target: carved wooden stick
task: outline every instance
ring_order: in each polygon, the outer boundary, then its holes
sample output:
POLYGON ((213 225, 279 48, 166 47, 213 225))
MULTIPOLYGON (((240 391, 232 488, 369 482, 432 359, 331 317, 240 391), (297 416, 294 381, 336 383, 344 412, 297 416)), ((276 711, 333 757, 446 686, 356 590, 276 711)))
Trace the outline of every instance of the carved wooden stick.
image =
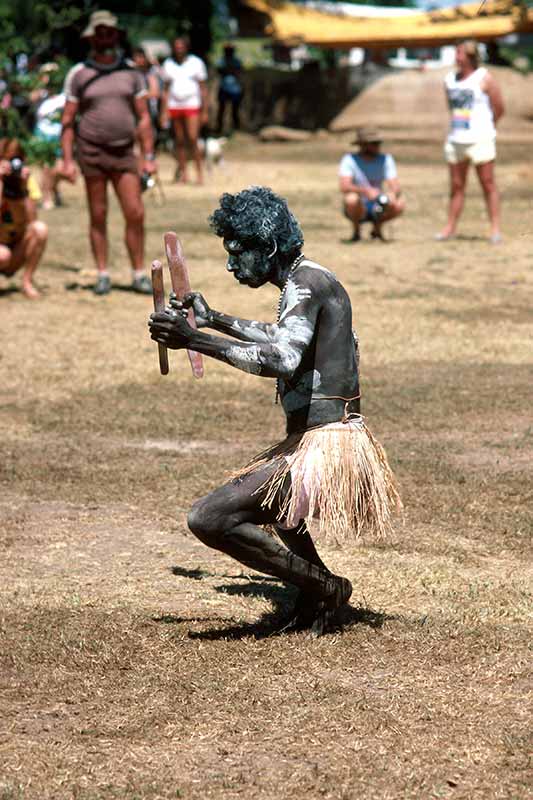
MULTIPOLYGON (((175 232, 167 232, 164 236, 165 247, 172 284, 173 289, 178 299, 182 299, 185 294, 191 291, 187 266, 180 241, 175 232)), ((199 378, 203 377, 204 372, 203 367, 203 360, 201 354, 190 350, 186 350, 188 355, 194 377, 199 378)), ((187 319, 190 326, 196 329, 196 324, 193 309, 189 308, 187 319)))
MULTIPOLYGON (((152 274, 151 272, 153 294, 154 308, 155 312, 164 311, 165 307, 165 303, 164 286, 162 264, 157 260, 152 261, 152 274)), ((158 343, 159 361, 160 371, 163 376, 169 373, 168 351, 165 345, 158 343)))

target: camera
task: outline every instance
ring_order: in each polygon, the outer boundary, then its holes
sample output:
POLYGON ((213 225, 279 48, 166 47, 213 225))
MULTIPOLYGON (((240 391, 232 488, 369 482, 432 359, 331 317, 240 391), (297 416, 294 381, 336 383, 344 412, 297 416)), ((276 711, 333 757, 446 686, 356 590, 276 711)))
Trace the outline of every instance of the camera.
POLYGON ((375 219, 379 219, 385 212, 390 202, 388 196, 382 192, 376 199, 373 206, 372 212, 375 219))
POLYGON ((11 174, 14 177, 20 177, 24 164, 23 160, 19 157, 15 157, 11 159, 10 158, 11 174))
POLYGON ((22 178, 22 171, 24 167, 24 163, 22 159, 18 157, 12 157, 9 161, 11 172, 3 177, 3 193, 6 198, 11 199, 20 199, 27 196, 27 190, 24 182, 22 178))
POLYGON ((155 179, 153 175, 147 172, 142 172, 141 177, 140 175, 141 192, 151 189, 155 186, 155 179))

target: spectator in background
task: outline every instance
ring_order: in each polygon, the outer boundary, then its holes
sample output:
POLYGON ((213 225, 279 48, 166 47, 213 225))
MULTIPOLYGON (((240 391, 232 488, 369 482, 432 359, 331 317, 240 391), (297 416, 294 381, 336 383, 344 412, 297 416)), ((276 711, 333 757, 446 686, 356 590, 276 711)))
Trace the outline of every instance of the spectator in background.
POLYGON ((75 181, 75 174, 65 174, 60 143, 62 128, 61 121, 66 99, 62 91, 63 81, 61 73, 57 70, 49 70, 47 85, 47 95, 37 107, 35 112, 36 120, 34 135, 38 140, 48 143, 51 148, 55 148, 56 161, 52 164, 44 164, 42 168, 41 187, 43 197, 42 204, 44 209, 48 210, 61 205, 62 201, 58 186, 61 180, 75 181))
POLYGON ((189 54, 189 38, 179 37, 173 41, 173 56, 166 59, 163 64, 162 75, 165 82, 161 106, 161 127, 166 128, 170 119, 174 130, 180 182, 187 183, 187 146, 189 146, 196 169, 198 184, 203 183, 203 170, 202 155, 198 145, 198 139, 202 125, 208 123, 208 113, 207 69, 203 61, 195 55, 189 54))
POLYGON ((340 191, 343 195, 343 206, 344 214, 353 224, 352 242, 360 241, 360 225, 368 221, 372 224, 371 237, 383 240, 382 227, 384 223, 402 214, 405 208, 405 203, 402 197, 395 162, 391 154, 381 154, 382 136, 377 129, 366 127, 358 130, 356 140, 351 143, 360 146, 357 153, 348 153, 343 156, 339 166, 340 191))
POLYGON ((49 86, 51 74, 58 71, 58 65, 53 62, 48 62, 41 65, 38 71, 38 83, 29 93, 29 98, 32 104, 36 106, 48 97, 49 93, 49 86))
POLYGON ((146 84, 148 108, 153 127, 154 139, 157 132, 159 119, 161 90, 156 67, 150 62, 144 49, 140 47, 135 47, 132 51, 132 60, 135 66, 144 77, 146 84))
POLYGON ((450 197, 447 222, 444 229, 434 237, 441 242, 455 237, 456 227, 464 206, 466 184, 470 163, 474 164, 485 197, 490 223, 490 241, 494 244, 501 242, 499 193, 496 185, 494 170, 496 154, 496 124, 505 111, 500 89, 494 77, 483 67, 478 66, 480 60, 476 41, 467 41, 456 45, 456 71, 448 73, 445 79, 445 88, 450 114, 450 128, 444 151, 449 168, 450 184, 450 197))
POLYGON ((36 299, 41 295, 34 285, 33 278, 46 246, 49 231, 45 223, 37 220, 36 202, 40 197, 38 186, 24 162, 25 153, 17 139, 2 139, 0 143, 0 274, 10 277, 23 267, 22 289, 27 298, 36 299))
POLYGON ((119 48, 119 31, 117 18, 109 12, 101 10, 91 14, 89 25, 82 35, 89 40, 91 49, 87 60, 74 66, 68 74, 65 84, 66 102, 62 122, 63 171, 71 178, 76 170, 73 158, 73 146, 76 139, 77 156, 85 181, 90 217, 90 239, 99 275, 94 291, 99 295, 109 294, 111 283, 108 267, 107 213, 107 189, 109 181, 115 190, 125 218, 125 240, 132 268, 132 290, 146 294, 151 293, 151 282, 144 270, 144 209, 137 161, 134 152, 134 140, 137 132, 143 156, 142 171, 152 175, 156 170, 152 131, 146 98, 147 94, 143 77, 123 57, 119 48), (75 134, 74 126, 77 115, 79 122, 75 134))
POLYGON ((240 126, 239 110, 243 95, 242 76, 242 64, 235 54, 235 47, 229 43, 224 46, 223 53, 223 57, 219 62, 217 67, 220 78, 218 97, 217 130, 220 135, 223 131, 224 116, 227 104, 231 106, 233 129, 239 130, 240 126))

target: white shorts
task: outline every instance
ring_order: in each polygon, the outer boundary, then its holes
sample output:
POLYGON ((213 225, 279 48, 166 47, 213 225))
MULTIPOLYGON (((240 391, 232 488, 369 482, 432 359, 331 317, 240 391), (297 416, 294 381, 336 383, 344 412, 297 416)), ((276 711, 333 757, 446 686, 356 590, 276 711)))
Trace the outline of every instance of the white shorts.
POLYGON ((457 164, 465 161, 469 161, 476 165, 483 164, 495 160, 496 156, 496 146, 494 137, 489 139, 484 139, 474 143, 461 143, 446 141, 444 147, 444 152, 447 163, 452 164, 457 164))

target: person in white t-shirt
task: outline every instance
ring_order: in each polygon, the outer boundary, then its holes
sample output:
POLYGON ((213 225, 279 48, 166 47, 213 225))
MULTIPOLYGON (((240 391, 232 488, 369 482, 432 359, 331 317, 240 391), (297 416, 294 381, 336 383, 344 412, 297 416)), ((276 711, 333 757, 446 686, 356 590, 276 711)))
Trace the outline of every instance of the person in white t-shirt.
POLYGON ((176 143, 176 152, 181 183, 187 182, 187 156, 186 149, 188 144, 196 168, 198 184, 203 182, 203 173, 202 156, 198 146, 198 139, 201 127, 208 122, 207 70, 203 61, 195 55, 189 54, 189 41, 187 37, 178 37, 173 42, 173 56, 164 61, 161 72, 165 85, 161 101, 161 128, 167 127, 170 119, 174 131, 176 143))
POLYGON ((466 182, 470 163, 474 164, 485 197, 490 223, 490 240, 494 245, 501 241, 499 195, 495 181, 496 125, 504 112, 504 105, 500 89, 494 77, 483 67, 479 67, 479 54, 476 41, 465 41, 456 46, 456 70, 445 77, 445 91, 450 113, 450 127, 444 150, 446 160, 449 166, 450 182, 450 197, 447 222, 443 230, 434 237, 441 241, 455 237, 457 224, 464 206, 466 182))
POLYGON ((372 222, 371 238, 383 240, 382 227, 384 223, 402 214, 405 208, 405 203, 401 193, 395 162, 392 155, 379 152, 383 138, 377 129, 367 127, 357 130, 357 137, 352 144, 357 144, 359 148, 357 153, 346 153, 341 160, 339 167, 339 176, 340 190, 343 195, 343 214, 353 223, 353 232, 351 241, 360 241, 360 225, 366 222, 372 222))
POLYGON ((49 143, 52 149, 55 144, 55 151, 56 159, 54 163, 43 163, 41 175, 42 206, 46 211, 62 205, 62 200, 58 187, 61 180, 67 180, 73 184, 76 179, 76 173, 68 175, 64 172, 60 140, 62 131, 61 119, 66 101, 66 97, 62 90, 63 77, 57 70, 50 72, 50 77, 47 85, 48 95, 37 107, 34 135, 37 139, 49 143))

